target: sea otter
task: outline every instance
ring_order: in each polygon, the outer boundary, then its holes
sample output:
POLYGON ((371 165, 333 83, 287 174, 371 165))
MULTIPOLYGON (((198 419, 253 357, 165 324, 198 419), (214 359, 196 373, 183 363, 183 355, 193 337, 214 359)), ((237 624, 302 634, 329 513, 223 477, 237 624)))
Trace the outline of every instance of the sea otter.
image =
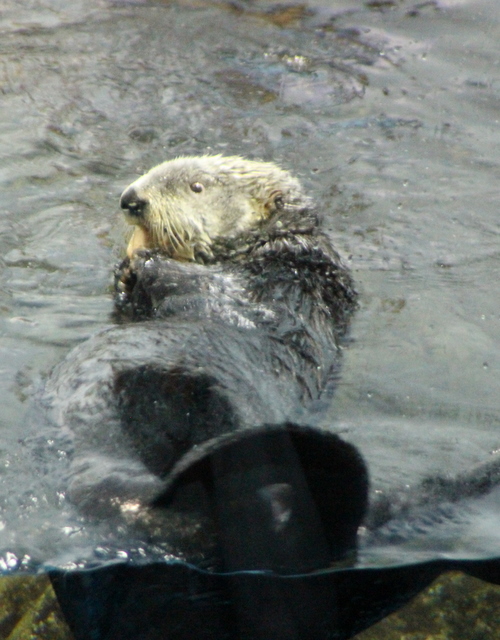
POLYGON ((285 571, 308 570, 342 558, 355 546, 356 532, 366 508, 367 478, 365 466, 355 448, 334 435, 313 428, 334 389, 340 365, 341 343, 357 301, 352 279, 320 225, 319 218, 296 178, 271 163, 246 160, 238 157, 206 156, 177 158, 159 165, 126 188, 119 201, 134 229, 125 259, 115 272, 115 325, 82 344, 60 364, 46 385, 44 402, 49 421, 69 440, 68 497, 82 511, 94 517, 108 517, 112 511, 127 515, 160 513, 190 515, 189 530, 216 530, 213 549, 222 547, 225 568, 272 568, 285 571))

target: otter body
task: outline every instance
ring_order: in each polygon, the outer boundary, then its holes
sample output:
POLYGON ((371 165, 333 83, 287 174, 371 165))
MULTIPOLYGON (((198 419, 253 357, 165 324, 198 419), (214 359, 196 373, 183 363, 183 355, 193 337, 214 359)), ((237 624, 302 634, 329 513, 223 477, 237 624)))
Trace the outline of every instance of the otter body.
MULTIPOLYGON (((44 403, 49 422, 71 439, 67 496, 84 512, 101 516, 133 504, 141 508, 163 503, 173 484, 169 474, 199 447, 245 429, 275 429, 290 422, 314 424, 333 391, 340 364, 340 345, 356 303, 351 277, 319 225, 319 220, 296 180, 275 165, 217 156, 179 159, 161 164, 126 189, 120 202, 134 228, 126 258, 115 272, 115 316, 119 323, 76 348, 56 369, 45 389, 44 403)), ((279 474, 258 493, 268 505, 271 521, 276 524, 287 510, 288 480, 281 482, 279 474)), ((353 452, 347 457, 361 473, 359 506, 349 524, 351 544, 364 510, 366 482, 362 464, 353 452)))

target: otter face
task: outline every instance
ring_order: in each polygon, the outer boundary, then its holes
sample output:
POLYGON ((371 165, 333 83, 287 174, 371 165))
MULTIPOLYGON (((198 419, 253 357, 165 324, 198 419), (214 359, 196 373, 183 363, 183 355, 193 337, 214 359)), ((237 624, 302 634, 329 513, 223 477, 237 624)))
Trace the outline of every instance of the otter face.
POLYGON ((127 249, 129 257, 137 248, 162 249, 171 257, 181 260, 195 260, 200 256, 211 256, 211 246, 219 239, 230 239, 255 230, 277 210, 290 206, 305 206, 307 201, 297 180, 288 173, 272 163, 250 161, 239 157, 203 156, 199 157, 181 157, 158 165, 130 185, 122 194, 119 205, 125 210, 128 221, 136 227, 127 249))

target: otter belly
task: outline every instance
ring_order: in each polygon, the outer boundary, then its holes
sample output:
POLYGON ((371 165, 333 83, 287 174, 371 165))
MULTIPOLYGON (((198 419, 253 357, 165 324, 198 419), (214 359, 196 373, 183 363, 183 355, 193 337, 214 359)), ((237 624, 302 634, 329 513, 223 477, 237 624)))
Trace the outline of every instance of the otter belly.
POLYGON ((280 423, 295 419, 305 411, 300 399, 300 390, 294 375, 275 375, 276 367, 275 357, 287 359, 286 348, 269 339, 265 332, 214 322, 164 322, 115 327, 102 332, 74 350, 55 370, 45 389, 45 402, 52 424, 70 431, 73 441, 73 460, 70 495, 87 510, 103 510, 102 501, 103 495, 150 502, 158 488, 158 478, 165 476, 176 461, 193 447, 207 440, 241 428, 280 423), (108 478, 111 489, 103 492, 108 478), (95 488, 91 486, 95 472, 95 488))
POLYGON ((239 326, 208 319, 195 321, 157 321, 114 327, 100 333, 75 349, 54 371, 44 390, 44 406, 52 429, 64 431, 68 443, 67 497, 84 514, 94 518, 135 517, 145 526, 151 521, 164 538, 178 539, 182 532, 172 530, 180 514, 189 514, 194 535, 176 547, 184 557, 187 546, 203 556, 222 544, 226 568, 272 568, 282 571, 312 570, 341 558, 355 547, 357 530, 366 508, 367 483, 365 466, 353 446, 342 443, 336 436, 296 427, 290 423, 306 411, 289 348, 260 327, 239 326), (201 522, 206 533, 215 528, 214 538, 197 543, 201 522), (245 534, 245 522, 255 521, 250 538, 245 534))

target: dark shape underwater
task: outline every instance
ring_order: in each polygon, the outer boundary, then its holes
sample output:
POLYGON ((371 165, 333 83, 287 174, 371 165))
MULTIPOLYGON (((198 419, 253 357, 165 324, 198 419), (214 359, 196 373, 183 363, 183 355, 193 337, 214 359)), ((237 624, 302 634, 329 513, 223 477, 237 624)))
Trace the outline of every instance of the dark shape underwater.
POLYGON ((347 640, 403 606, 445 571, 456 570, 500 586, 500 558, 488 560, 437 560, 413 565, 376 569, 341 569, 306 575, 282 576, 264 572, 241 572, 225 575, 210 573, 182 563, 136 566, 117 564, 99 569, 67 572, 55 570, 49 572, 59 603, 76 640, 160 640, 166 638, 178 640, 219 640, 347 640))

